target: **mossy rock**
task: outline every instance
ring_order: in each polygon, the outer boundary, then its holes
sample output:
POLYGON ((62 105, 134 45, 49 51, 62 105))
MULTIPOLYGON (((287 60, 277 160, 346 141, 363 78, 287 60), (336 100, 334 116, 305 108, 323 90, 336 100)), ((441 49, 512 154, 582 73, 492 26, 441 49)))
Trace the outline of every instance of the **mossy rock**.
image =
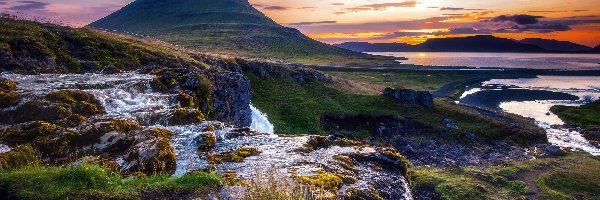
POLYGON ((103 108, 101 104, 93 95, 80 90, 60 90, 58 91, 52 92, 44 96, 44 98, 52 102, 59 103, 63 103, 69 105, 72 112, 84 116, 89 117, 98 114, 102 114, 106 113, 105 109, 103 108))
POLYGON ((168 138, 164 138, 162 139, 155 139, 144 142, 132 147, 125 156, 125 161, 131 165, 125 172, 129 174, 137 172, 141 172, 148 175, 163 174, 174 174, 176 167, 176 154, 168 138))
POLYGON ((195 109, 191 109, 182 108, 178 109, 177 109, 171 113, 170 120, 173 125, 182 125, 198 123, 206 120, 206 118, 203 113, 199 110, 195 109))
POLYGON ((8 91, 0 90, 0 108, 5 108, 16 105, 17 103, 20 99, 20 95, 17 93, 13 91, 8 91))
POLYGON ((8 152, 0 154, 0 170, 5 170, 16 169, 27 166, 34 165, 39 165, 40 161, 35 152, 33 148, 29 145, 23 145, 15 148, 8 152))
POLYGON ((207 151, 213 149, 216 145, 217 141, 217 137, 214 134, 210 133, 202 133, 196 140, 196 141, 198 144, 198 150, 201 151, 207 151))
POLYGON ((356 182, 356 180, 350 177, 347 177, 341 174, 329 173, 323 170, 319 170, 315 175, 311 176, 301 176, 296 174, 292 174, 292 177, 300 182, 314 187, 318 189, 322 189, 334 193, 334 194, 338 192, 344 184, 351 184, 356 182))
POLYGON ((64 128, 54 124, 42 121, 37 121, 33 122, 7 127, 9 128, 0 129, 0 133, 4 136, 3 141, 13 144, 21 144, 33 141, 35 138, 45 136, 56 136, 62 134, 64 128))
POLYGON ((243 162, 247 157, 259 155, 262 152, 257 149, 258 148, 252 147, 241 147, 232 152, 232 151, 223 152, 218 154, 209 154, 207 157, 207 161, 212 164, 220 164, 224 162, 243 162))
POLYGON ((367 189, 369 190, 358 189, 352 187, 347 189, 346 194, 345 200, 384 200, 376 189, 372 188, 367 189))
POLYGON ((195 105, 195 100, 193 96, 185 92, 180 90, 178 93, 177 100, 178 98, 181 107, 184 108, 194 108, 196 104, 195 105))
POLYGON ((306 151, 310 152, 319 149, 323 148, 327 148, 335 145, 344 147, 345 146, 358 146, 362 145, 362 143, 358 141, 351 140, 346 138, 342 138, 333 136, 311 136, 307 142, 304 146, 306 151))
POLYGON ((11 91, 12 91, 16 90, 18 83, 10 80, 8 79, 0 78, 0 90, 11 91))
POLYGON ((356 170, 353 159, 347 156, 341 155, 335 155, 333 158, 339 161, 340 166, 345 169, 347 170, 351 170, 352 171, 356 170))

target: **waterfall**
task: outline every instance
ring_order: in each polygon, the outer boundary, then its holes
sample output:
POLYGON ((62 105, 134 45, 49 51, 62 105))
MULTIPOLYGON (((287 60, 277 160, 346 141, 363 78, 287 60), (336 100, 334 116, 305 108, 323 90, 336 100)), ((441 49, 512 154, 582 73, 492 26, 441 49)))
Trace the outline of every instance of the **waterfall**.
POLYGON ((266 114, 262 112, 252 105, 250 105, 250 107, 252 111, 252 121, 251 128, 257 131, 264 133, 273 134, 274 132, 274 127, 270 122, 268 119, 266 114))

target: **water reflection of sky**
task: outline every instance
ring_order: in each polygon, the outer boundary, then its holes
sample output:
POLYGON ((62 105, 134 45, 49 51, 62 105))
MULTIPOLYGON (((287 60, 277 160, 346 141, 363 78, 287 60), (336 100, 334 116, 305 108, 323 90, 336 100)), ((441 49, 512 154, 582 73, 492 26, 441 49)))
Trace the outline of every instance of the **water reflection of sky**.
POLYGON ((550 108, 555 105, 579 106, 590 100, 596 100, 600 98, 600 77, 582 76, 539 76, 535 78, 505 79, 494 79, 489 81, 483 82, 481 86, 469 88, 462 96, 460 103, 469 104, 475 96, 477 101, 486 101, 486 98, 497 98, 497 94, 493 95, 485 95, 491 90, 505 92, 506 96, 502 96, 503 100, 497 107, 507 112, 534 119, 539 126, 547 130, 549 141, 554 144, 564 147, 579 149, 592 153, 594 155, 600 155, 600 150, 592 145, 584 138, 578 132, 561 128, 553 127, 553 125, 564 125, 564 122, 556 115, 550 112, 550 108), (563 93, 577 96, 580 100, 542 100, 510 101, 510 99, 524 99, 524 97, 511 97, 515 89, 525 89, 539 91, 545 91, 549 94, 563 93), (504 87, 496 87, 501 84, 504 87), (463 100, 472 99, 469 101, 463 101, 463 100))
POLYGON ((463 52, 374 52, 369 54, 403 57, 409 58, 401 62, 408 64, 412 64, 428 66, 456 66, 479 67, 524 68, 539 69, 563 69, 573 70, 600 69, 600 54, 556 54, 534 53, 485 53, 463 52))

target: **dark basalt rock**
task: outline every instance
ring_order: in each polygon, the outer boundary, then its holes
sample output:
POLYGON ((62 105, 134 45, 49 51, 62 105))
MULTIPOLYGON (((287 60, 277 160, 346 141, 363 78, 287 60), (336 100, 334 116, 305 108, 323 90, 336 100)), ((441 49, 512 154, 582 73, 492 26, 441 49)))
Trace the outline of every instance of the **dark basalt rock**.
POLYGON ((235 124, 242 127, 251 125, 251 111, 250 107, 251 93, 251 88, 249 80, 245 78, 242 74, 233 72, 235 73, 223 73, 217 74, 214 78, 213 102, 212 104, 219 120, 236 123, 235 124))
POLYGON ((418 91, 406 89, 398 89, 386 88, 383 94, 400 102, 414 104, 426 107, 427 108, 433 108, 434 104, 433 103, 433 98, 432 94, 426 91, 418 91))

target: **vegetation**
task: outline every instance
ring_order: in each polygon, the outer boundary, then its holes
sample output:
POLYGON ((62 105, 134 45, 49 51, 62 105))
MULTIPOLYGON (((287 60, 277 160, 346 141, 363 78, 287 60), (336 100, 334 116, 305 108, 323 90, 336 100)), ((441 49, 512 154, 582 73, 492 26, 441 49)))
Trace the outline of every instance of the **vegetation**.
POLYGON ((417 191, 430 190, 443 199, 520 199, 530 196, 541 196, 541 199, 573 199, 578 196, 584 199, 598 199, 600 188, 600 182, 596 178, 600 172, 600 159, 583 153, 571 153, 565 157, 546 158, 528 161, 511 163, 507 166, 494 166, 482 169, 470 168, 457 168, 441 169, 426 167, 412 168, 412 180, 413 186, 417 191), (529 184, 540 189, 539 194, 535 194, 533 188, 528 187, 529 184), (540 174, 539 176, 527 178, 528 174, 540 174))
POLYGON ((243 162, 244 159, 251 156, 255 156, 260 154, 262 152, 257 149, 258 148, 252 147, 241 147, 233 151, 228 151, 217 154, 209 154, 207 158, 208 162, 214 164, 220 164, 224 162, 243 162))
POLYGON ((600 100, 595 101, 589 104, 578 107, 560 106, 552 106, 551 111, 559 116, 563 120, 567 123, 581 126, 588 127, 600 126, 600 100))
POLYGON ((309 176, 302 176, 295 174, 291 176, 301 182, 312 186, 318 189, 327 191, 332 192, 336 192, 345 184, 351 184, 357 181, 351 178, 352 177, 347 177, 343 175, 339 174, 325 172, 324 170, 318 170, 315 175, 309 176))
MULTIPOLYGON (((474 134, 484 140, 494 140, 507 138, 520 143, 534 142, 544 140, 545 134, 534 124, 514 115, 506 115, 504 121, 485 116, 469 108, 439 99, 435 101, 435 109, 418 108, 413 105, 405 105, 397 103, 378 93, 370 93, 339 82, 329 83, 317 81, 313 81, 300 84, 293 79, 284 77, 275 77, 261 80, 254 74, 249 73, 248 75, 253 87, 253 104, 262 111, 268 114, 270 120, 275 126, 275 132, 293 134, 329 134, 340 130, 332 130, 321 120, 326 116, 387 116, 401 118, 410 118, 431 128, 431 133, 446 128, 443 122, 446 118, 458 123, 459 128, 451 131, 456 135, 461 135, 466 131, 474 134)), ((352 130, 341 133, 361 139, 373 137, 373 130, 352 130)))
POLYGON ((6 171, 0 171, 0 190, 7 192, 6 197, 11 197, 22 199, 84 199, 89 198, 112 199, 141 199, 145 197, 158 198, 168 198, 172 195, 191 196, 199 197, 216 190, 221 184, 221 180, 219 176, 211 173, 189 173, 180 177, 172 177, 169 175, 160 175, 124 178, 118 175, 108 173, 101 167, 94 165, 85 164, 80 166, 64 167, 55 167, 33 166, 23 168, 18 170, 6 171))
MULTIPOLYGON (((35 152, 33 148, 29 145, 24 145, 15 148, 8 152, 0 154, 0 170, 15 169, 31 165, 37 165, 40 161, 35 152)), ((1 134, 0 137, 1 140, 1 134)))
POLYGON ((172 50, 167 46, 156 43, 147 42, 142 40, 101 33, 85 28, 76 29, 54 25, 7 18, 0 18, 0 42, 0 71, 17 70, 26 70, 30 72, 81 72, 85 70, 134 70, 142 66, 155 65, 169 66, 185 64, 204 66, 203 64, 194 60, 183 52, 172 50))
POLYGON ((453 82, 466 80, 472 77, 472 75, 462 72, 430 71, 432 72, 422 71, 413 71, 391 72, 384 72, 366 71, 362 72, 358 71, 348 71, 340 70, 338 71, 328 71, 327 73, 333 76, 356 81, 373 84, 384 86, 386 87, 418 90, 425 91, 436 91, 446 84, 453 82))

